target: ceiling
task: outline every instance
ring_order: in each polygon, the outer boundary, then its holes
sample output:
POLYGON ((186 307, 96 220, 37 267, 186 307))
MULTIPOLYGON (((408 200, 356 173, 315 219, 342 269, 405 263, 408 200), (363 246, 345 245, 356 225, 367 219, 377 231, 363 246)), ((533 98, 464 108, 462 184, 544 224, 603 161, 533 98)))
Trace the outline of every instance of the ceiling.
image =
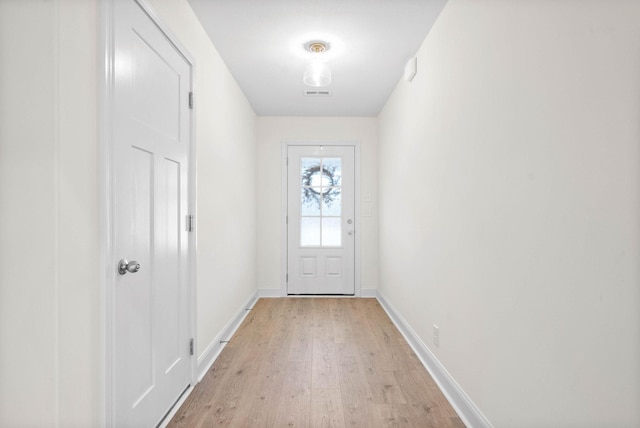
POLYGON ((377 116, 401 77, 407 60, 414 56, 447 0, 188 0, 212 41, 258 116, 377 116), (314 40, 322 40, 329 43, 329 63, 332 74, 332 84, 322 88, 312 88, 304 85, 302 78, 308 53, 304 49, 305 43, 314 40), (332 95, 324 97, 304 96, 304 89, 329 89, 332 95))

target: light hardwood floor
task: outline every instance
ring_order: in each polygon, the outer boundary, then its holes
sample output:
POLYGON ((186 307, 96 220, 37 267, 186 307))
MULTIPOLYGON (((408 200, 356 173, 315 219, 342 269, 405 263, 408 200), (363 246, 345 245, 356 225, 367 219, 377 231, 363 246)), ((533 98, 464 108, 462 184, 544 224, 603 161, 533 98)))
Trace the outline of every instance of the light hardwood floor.
POLYGON ((375 299, 299 298, 259 299, 204 378, 196 387, 171 421, 168 427, 352 427, 465 427, 433 380, 375 299))

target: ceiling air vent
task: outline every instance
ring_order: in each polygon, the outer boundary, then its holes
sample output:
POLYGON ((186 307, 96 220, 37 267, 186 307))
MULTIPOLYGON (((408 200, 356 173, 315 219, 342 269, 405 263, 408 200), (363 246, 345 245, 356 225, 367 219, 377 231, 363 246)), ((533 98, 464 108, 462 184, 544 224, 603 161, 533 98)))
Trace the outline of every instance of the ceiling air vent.
POLYGON ((324 97, 331 96, 332 91, 331 90, 311 89, 305 89, 304 91, 304 95, 308 97, 324 97))

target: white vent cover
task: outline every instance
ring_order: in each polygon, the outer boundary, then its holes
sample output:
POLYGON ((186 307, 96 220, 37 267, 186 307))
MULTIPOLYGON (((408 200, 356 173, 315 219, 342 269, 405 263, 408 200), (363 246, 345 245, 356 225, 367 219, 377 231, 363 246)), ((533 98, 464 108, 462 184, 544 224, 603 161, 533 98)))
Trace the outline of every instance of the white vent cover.
POLYGON ((332 92, 331 90, 321 89, 305 89, 304 91, 304 95, 308 97, 324 97, 331 96, 332 92))

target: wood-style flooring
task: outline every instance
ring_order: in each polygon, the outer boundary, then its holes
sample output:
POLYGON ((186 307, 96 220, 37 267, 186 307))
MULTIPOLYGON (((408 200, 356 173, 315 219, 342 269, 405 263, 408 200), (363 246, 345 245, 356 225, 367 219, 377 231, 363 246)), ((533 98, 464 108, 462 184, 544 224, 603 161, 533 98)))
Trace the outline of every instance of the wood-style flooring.
POLYGON ((195 388, 171 421, 169 427, 348 427, 465 427, 433 380, 375 299, 303 298, 259 299, 203 380, 195 388))

